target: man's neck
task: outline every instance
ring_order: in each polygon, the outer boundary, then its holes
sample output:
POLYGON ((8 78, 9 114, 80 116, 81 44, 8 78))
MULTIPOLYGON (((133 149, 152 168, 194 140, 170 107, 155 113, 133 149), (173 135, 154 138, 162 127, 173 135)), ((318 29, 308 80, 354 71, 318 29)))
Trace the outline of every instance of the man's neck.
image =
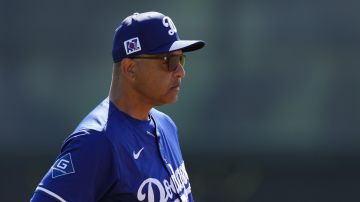
POLYGON ((110 91, 109 98, 112 103, 117 107, 117 109, 127 114, 133 118, 140 120, 148 120, 149 118, 149 113, 151 109, 153 106, 146 104, 145 104, 139 99, 134 98, 134 96, 127 95, 122 93, 115 93, 110 91))

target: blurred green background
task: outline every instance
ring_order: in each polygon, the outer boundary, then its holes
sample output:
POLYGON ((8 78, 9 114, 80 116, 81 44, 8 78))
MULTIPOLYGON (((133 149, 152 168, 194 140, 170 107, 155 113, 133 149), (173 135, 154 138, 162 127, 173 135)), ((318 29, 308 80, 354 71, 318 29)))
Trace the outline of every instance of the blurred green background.
POLYGON ((330 201, 360 201, 360 146, 360 90, 360 49, 360 1, 351 0, 339 1, 331 0, 301 1, 290 0, 248 1, 210 0, 184 1, 97 1, 93 0, 63 1, 15 1, 5 0, 0 3, 0 140, 1 161, 0 201, 28 201, 41 178, 51 166, 64 140, 88 112, 107 96, 110 84, 112 63, 111 54, 113 31, 123 18, 133 13, 155 10, 170 16, 176 25, 181 39, 203 39, 208 45, 200 51, 187 54, 186 76, 178 103, 159 108, 171 116, 178 125, 183 153, 192 185, 192 191, 197 201, 256 202, 265 201, 284 202, 305 201, 309 202, 330 201))

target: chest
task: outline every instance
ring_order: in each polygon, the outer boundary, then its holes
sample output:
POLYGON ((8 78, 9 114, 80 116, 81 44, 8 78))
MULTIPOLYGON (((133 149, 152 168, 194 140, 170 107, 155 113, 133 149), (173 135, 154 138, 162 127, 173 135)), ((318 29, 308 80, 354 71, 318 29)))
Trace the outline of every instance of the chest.
POLYGON ((109 194, 113 198, 117 198, 118 201, 187 201, 192 198, 189 180, 182 157, 177 139, 177 134, 170 134, 176 131, 158 129, 151 132, 148 131, 142 132, 130 130, 123 134, 116 137, 113 142, 115 150, 117 176, 116 183, 109 194))

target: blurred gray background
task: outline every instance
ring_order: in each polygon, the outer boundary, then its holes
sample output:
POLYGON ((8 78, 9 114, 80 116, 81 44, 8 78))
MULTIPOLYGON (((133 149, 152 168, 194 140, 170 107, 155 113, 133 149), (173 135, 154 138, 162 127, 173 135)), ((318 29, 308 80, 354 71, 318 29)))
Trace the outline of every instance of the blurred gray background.
POLYGON ((64 140, 88 112, 107 96, 110 83, 112 66, 111 51, 113 32, 122 19, 133 13, 155 10, 170 16, 176 25, 181 39, 203 39, 208 45, 200 51, 188 54, 186 69, 187 73, 178 103, 160 108, 171 116, 178 125, 183 153, 191 180, 193 193, 197 201, 257 202, 264 201, 278 202, 360 201, 360 135, 360 78, 360 43, 360 2, 327 0, 305 1, 286 0, 254 1, 201 0, 193 1, 97 1, 93 0, 63 1, 17 1, 3 0, 0 4, 0 148, 1 161, 0 201, 28 201, 41 178, 51 166, 64 140))

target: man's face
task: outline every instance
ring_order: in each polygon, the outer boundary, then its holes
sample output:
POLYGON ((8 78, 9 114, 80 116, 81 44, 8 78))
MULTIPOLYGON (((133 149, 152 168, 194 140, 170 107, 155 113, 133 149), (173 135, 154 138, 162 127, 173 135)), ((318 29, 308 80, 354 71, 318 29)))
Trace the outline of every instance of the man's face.
MULTIPOLYGON (((166 104, 175 102, 177 98, 180 88, 181 80, 185 75, 185 71, 182 65, 178 62, 172 64, 174 71, 169 71, 168 64, 164 59, 134 58, 136 68, 134 68, 135 78, 133 85, 134 88, 140 96, 140 97, 144 102, 153 106, 158 106, 166 104)), ((168 54, 172 55, 181 55, 183 51, 175 51, 168 54)), ((163 56, 165 55, 143 55, 139 57, 150 57, 163 56)))

